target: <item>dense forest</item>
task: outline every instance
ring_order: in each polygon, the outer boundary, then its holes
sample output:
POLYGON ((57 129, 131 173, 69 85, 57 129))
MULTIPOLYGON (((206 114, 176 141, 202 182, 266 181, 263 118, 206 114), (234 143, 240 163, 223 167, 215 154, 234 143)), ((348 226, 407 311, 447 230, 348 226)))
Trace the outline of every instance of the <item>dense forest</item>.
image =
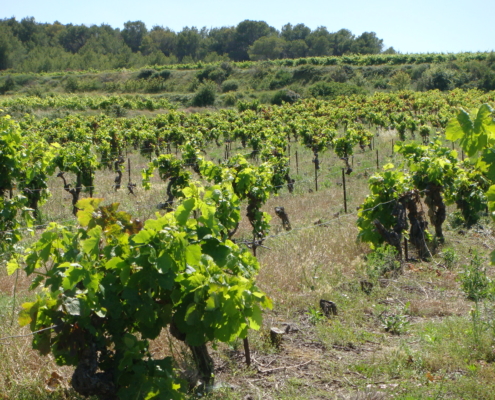
POLYGON ((108 25, 92 26, 55 23, 38 23, 31 17, 18 21, 14 18, 0 20, 0 70, 10 69, 17 72, 46 72, 66 70, 132 68, 148 65, 173 64, 177 63, 260 60, 287 58, 314 57, 333 55, 395 53, 393 48, 384 49, 383 40, 378 38, 374 32, 365 32, 358 36, 346 29, 331 33, 324 25, 313 30, 303 24, 285 24, 280 31, 263 21, 244 20, 236 26, 213 28, 184 27, 179 33, 166 27, 154 26, 150 31, 142 21, 127 21, 122 30, 108 25))

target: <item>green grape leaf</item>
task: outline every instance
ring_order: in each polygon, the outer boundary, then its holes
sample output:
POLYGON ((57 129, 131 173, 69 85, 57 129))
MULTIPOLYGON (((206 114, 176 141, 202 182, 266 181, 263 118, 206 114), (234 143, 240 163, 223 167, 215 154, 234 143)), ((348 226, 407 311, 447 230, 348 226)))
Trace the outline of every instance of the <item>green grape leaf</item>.
POLYGON ((461 139, 470 132, 474 129, 474 126, 469 114, 469 113, 462 109, 461 108, 455 118, 451 119, 447 125, 445 135, 447 140, 454 141, 461 139))
POLYGON ((176 219, 180 225, 185 225, 188 219, 191 212, 194 208, 197 201, 193 198, 188 198, 190 199, 185 200, 178 206, 176 211, 175 214, 176 219))
POLYGON ((143 229, 137 234, 132 237, 132 241, 136 244, 140 244, 145 245, 143 244, 148 244, 154 236, 155 232, 145 229, 143 229))
POLYGON ((259 330, 261 328, 262 320, 262 314, 261 310, 258 306, 254 306, 253 309, 251 316, 248 317, 249 325, 250 328, 255 330, 259 330))
POLYGON ((96 226, 88 231, 89 238, 83 241, 82 242, 82 249, 86 254, 91 255, 97 256, 99 253, 99 249, 102 232, 101 226, 96 226))

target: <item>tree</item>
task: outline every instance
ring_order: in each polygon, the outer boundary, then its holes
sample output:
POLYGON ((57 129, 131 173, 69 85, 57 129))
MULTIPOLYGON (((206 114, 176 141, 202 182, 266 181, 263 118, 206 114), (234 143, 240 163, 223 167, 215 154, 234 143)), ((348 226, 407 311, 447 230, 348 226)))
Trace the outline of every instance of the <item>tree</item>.
POLYGON ((385 54, 398 54, 396 50, 392 47, 390 47, 388 48, 381 53, 385 54))
POLYGON ((235 39, 235 48, 233 52, 229 53, 230 58, 236 61, 244 61, 249 59, 248 48, 257 40, 264 36, 268 36, 277 33, 276 29, 270 26, 265 21, 257 21, 245 20, 238 24, 236 28, 235 39))
POLYGON ((284 49, 286 44, 285 40, 276 36, 264 36, 254 42, 253 45, 249 47, 248 54, 252 60, 260 60, 275 59, 280 58, 284 49))
POLYGON ((24 53, 24 48, 21 41, 14 36, 11 29, 7 26, 2 24, 0 27, 0 70, 14 67, 16 63, 24 53))
POLYGON ((303 24, 298 24, 294 26, 289 23, 282 27, 281 36, 287 41, 305 40, 307 36, 311 33, 311 29, 303 24))
POLYGON ((152 47, 158 49, 168 57, 176 53, 177 47, 177 34, 172 30, 168 28, 164 28, 160 26, 154 26, 150 32, 148 37, 150 38, 153 44, 152 47))
POLYGON ((390 84, 398 90, 403 90, 408 88, 411 82, 411 79, 409 75, 404 71, 399 71, 394 74, 394 75, 390 80, 390 84))
POLYGON ((307 55, 308 51, 308 46, 304 40, 295 40, 290 42, 286 42, 285 48, 284 51, 284 56, 288 58, 299 58, 304 57, 307 55))
POLYGON ((76 25, 68 24, 65 30, 60 33, 59 40, 60 43, 65 50, 72 53, 76 53, 84 46, 86 42, 90 37, 90 31, 88 27, 84 25, 76 25))
POLYGON ((145 24, 141 21, 135 21, 133 22, 129 21, 124 24, 124 28, 122 31, 122 36, 126 44, 130 47, 133 52, 138 52, 142 43, 143 39, 148 32, 145 24))
POLYGON ((309 55, 314 56, 322 56, 332 54, 331 43, 330 39, 331 35, 328 31, 326 27, 321 26, 314 31, 306 37, 306 42, 309 48, 309 55))
POLYGON ((85 54, 91 51, 97 54, 117 54, 127 47, 123 39, 116 30, 107 25, 102 24, 100 27, 94 26, 90 28, 91 35, 82 48, 78 52, 81 54, 85 54))
POLYGON ((189 56, 193 59, 196 59, 197 53, 199 49, 201 38, 199 31, 196 27, 185 27, 177 34, 177 54, 178 58, 182 61, 184 57, 189 56))
POLYGON ((209 52, 215 52, 220 55, 233 53, 236 49, 236 45, 235 40, 236 31, 235 27, 223 27, 217 28, 210 29, 208 36, 209 40, 209 52))
POLYGON ((342 29, 332 34, 330 40, 333 54, 340 56, 351 51, 351 47, 354 43, 355 37, 350 30, 342 29))
POLYGON ((383 40, 378 38, 377 37, 375 32, 364 32, 355 40, 351 47, 351 52, 359 54, 377 54, 381 52, 383 48, 383 40))

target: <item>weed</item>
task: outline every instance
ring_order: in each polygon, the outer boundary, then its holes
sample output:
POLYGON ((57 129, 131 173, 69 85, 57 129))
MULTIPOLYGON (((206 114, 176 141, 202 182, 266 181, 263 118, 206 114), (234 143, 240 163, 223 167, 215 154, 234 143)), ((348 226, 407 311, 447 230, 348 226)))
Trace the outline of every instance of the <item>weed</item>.
POLYGON ((398 271, 400 268, 400 263, 397 259, 397 252, 395 248, 389 245, 382 245, 384 246, 377 247, 374 252, 370 253, 368 256, 368 261, 366 271, 369 278, 374 281, 386 274, 386 273, 398 271))
POLYGON ((484 260, 476 253, 475 253, 469 265, 463 265, 463 271, 460 275, 461 287, 468 299, 477 302, 489 296, 493 290, 491 281, 486 274, 486 270, 482 265, 484 260))
POLYGON ((315 325, 322 322, 326 320, 326 318, 321 311, 315 308, 311 307, 306 314, 308 317, 308 321, 313 325, 315 325))
POLYGON ((388 314, 384 313, 380 314, 379 319, 385 331, 392 334, 396 335, 400 335, 407 332, 409 325, 409 321, 407 315, 405 315, 407 312, 409 307, 409 303, 407 303, 403 310, 396 314, 388 314))
POLYGON ((444 264, 447 269, 453 269, 453 268, 458 261, 459 257, 454 248, 450 247, 447 248, 446 247, 442 253, 442 255, 444 262, 444 264))

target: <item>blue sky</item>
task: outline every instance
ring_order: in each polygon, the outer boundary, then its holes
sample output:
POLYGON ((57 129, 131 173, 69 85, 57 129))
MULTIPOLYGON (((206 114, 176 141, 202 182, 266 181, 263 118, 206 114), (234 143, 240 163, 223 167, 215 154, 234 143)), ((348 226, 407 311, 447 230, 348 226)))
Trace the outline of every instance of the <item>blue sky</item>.
POLYGON ((55 22, 92 25, 104 23, 122 28, 125 21, 142 20, 149 29, 155 25, 167 26, 178 32, 185 26, 209 27, 233 26, 246 19, 265 21, 279 30, 286 23, 304 23, 312 29, 325 25, 331 33, 342 28, 350 29, 356 36, 366 31, 373 31, 383 40, 386 47, 392 46, 403 53, 428 52, 495 51, 495 0, 394 0, 342 0, 338 1, 330 0, 252 0, 248 1, 230 0, 212 0, 208 1, 190 0, 143 0, 139 1, 121 0, 87 0, 83 1, 51 0, 4 0, 0 12, 0 19, 14 16, 19 20, 28 16, 34 17, 37 22, 55 22))

